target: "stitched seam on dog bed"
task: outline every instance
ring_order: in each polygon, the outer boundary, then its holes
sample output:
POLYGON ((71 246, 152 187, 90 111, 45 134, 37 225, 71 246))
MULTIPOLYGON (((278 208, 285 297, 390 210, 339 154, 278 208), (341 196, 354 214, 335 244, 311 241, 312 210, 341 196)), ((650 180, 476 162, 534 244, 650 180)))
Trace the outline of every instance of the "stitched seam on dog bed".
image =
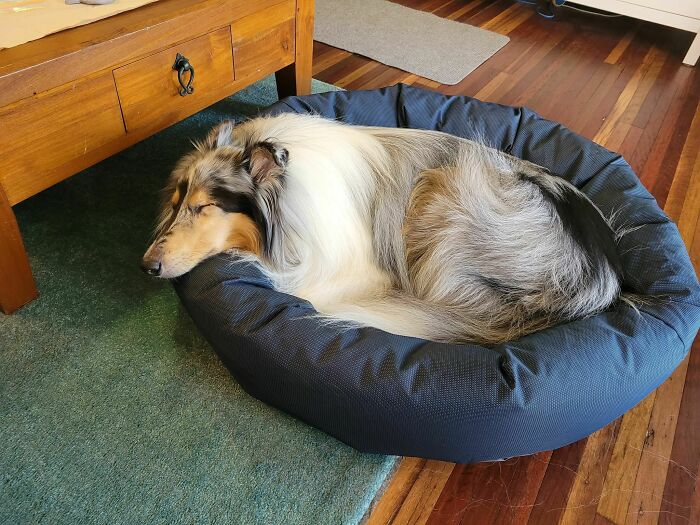
POLYGON ((663 319, 654 314, 649 312, 645 310, 640 310, 645 314, 659 321, 671 329, 675 333, 681 343, 681 347, 688 353, 688 349, 686 349, 686 344, 684 340, 678 332, 676 328, 663 319))

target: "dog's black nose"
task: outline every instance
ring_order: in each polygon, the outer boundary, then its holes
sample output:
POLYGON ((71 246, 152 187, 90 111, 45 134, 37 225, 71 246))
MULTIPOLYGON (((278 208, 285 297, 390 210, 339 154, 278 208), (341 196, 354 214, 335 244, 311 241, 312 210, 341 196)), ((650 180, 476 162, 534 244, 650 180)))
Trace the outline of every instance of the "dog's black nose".
POLYGON ((160 261, 156 260, 148 259, 143 259, 140 265, 141 269, 148 275, 156 276, 160 275, 162 266, 160 261))

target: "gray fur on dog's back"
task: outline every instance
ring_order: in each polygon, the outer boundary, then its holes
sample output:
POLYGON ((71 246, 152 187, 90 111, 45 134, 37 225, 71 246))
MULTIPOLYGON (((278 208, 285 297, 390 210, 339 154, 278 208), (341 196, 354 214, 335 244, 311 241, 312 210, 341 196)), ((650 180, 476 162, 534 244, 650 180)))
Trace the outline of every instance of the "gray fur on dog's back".
POLYGON ((612 262, 588 252, 572 234, 554 203, 565 197, 578 202, 582 215, 572 219, 580 223, 576 233, 593 225, 606 243, 615 243, 615 235, 593 204, 577 189, 539 167, 476 143, 440 133, 369 129, 387 148, 391 161, 378 176, 379 189, 373 206, 375 249, 382 264, 395 278, 394 290, 386 296, 368 301, 339 315, 376 325, 379 317, 390 331, 413 333, 432 340, 495 342, 510 339, 557 323, 597 312, 612 303, 620 293, 620 281, 612 262))

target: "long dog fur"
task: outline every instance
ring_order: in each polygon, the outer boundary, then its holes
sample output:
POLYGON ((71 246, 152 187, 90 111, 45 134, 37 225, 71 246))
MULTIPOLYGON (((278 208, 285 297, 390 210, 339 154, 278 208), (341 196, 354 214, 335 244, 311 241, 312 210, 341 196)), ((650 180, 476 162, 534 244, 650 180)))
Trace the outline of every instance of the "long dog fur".
MULTIPOLYGON (((190 192, 198 185, 226 200, 248 203, 243 207, 259 229, 262 247, 256 259, 278 290, 309 300, 325 319, 377 327, 389 332, 439 341, 496 343, 600 311, 620 297, 622 274, 613 229, 592 202, 572 185, 540 167, 474 142, 438 132, 351 126, 313 116, 286 114, 275 117, 253 119, 238 125, 224 123, 175 169, 171 188, 187 180, 190 192), (254 169, 250 159, 253 151, 269 152, 270 159, 254 169)), ((172 226, 166 210, 159 233, 172 226)))

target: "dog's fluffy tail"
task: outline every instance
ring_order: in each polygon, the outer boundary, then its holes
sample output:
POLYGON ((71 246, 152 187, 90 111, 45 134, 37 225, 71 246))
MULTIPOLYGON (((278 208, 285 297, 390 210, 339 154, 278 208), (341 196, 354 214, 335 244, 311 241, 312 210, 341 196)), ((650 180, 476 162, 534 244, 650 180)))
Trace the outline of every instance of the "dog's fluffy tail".
MULTIPOLYGON (((406 295, 392 292, 386 295, 363 299, 355 303, 339 303, 327 306, 320 316, 328 323, 352 326, 372 326, 391 333, 426 339, 437 339, 432 327, 437 326, 445 327, 445 323, 439 320, 445 315, 439 311, 426 308, 424 303, 406 295)), ((441 337, 445 339, 444 331, 440 330, 441 337)))
MULTIPOLYGON (((339 325, 347 328, 358 326, 375 327, 390 333, 440 342, 457 343, 471 343, 491 345, 519 338, 526 334, 550 327, 566 320, 554 314, 535 316, 517 315, 511 317, 512 312, 487 312, 477 309, 468 309, 446 304, 434 304, 395 291, 383 296, 365 299, 356 303, 337 303, 318 315, 327 324, 339 325)), ((617 300, 638 311, 638 306, 654 303, 663 299, 622 292, 617 300)))
POLYGON ((361 300, 354 303, 339 303, 326 307, 320 316, 326 323, 348 327, 359 326, 375 327, 390 333, 441 342, 449 342, 453 343, 466 342, 489 344, 508 340, 527 332, 543 328, 542 319, 536 320, 532 326, 509 326, 507 322, 498 327, 493 324, 494 319, 481 319, 467 313, 464 308, 443 304, 434 304, 393 290, 385 295, 361 300))

